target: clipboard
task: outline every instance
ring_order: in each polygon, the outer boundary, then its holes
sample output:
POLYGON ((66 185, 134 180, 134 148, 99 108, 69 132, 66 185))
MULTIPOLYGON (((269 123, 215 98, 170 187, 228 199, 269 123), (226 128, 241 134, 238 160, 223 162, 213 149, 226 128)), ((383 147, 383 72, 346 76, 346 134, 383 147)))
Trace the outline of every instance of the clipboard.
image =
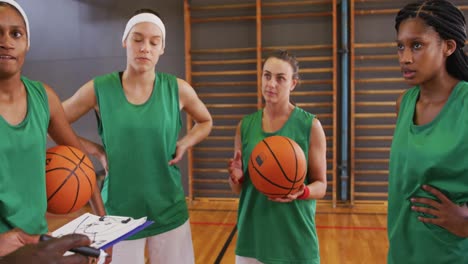
POLYGON ((85 213, 51 233, 53 237, 60 237, 64 235, 76 233, 87 235, 92 242, 91 246, 100 249, 104 250, 125 239, 141 231, 153 223, 153 221, 149 221, 146 217, 135 219, 130 217, 106 215, 101 217, 90 213, 85 213))

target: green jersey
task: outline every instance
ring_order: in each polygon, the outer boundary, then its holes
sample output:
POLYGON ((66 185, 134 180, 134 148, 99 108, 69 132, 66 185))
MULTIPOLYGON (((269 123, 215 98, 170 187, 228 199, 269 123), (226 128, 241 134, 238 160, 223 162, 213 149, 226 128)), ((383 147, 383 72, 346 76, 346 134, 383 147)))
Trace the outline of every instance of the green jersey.
POLYGON ((450 96, 438 115, 430 123, 422 125, 415 125, 413 121, 417 102, 420 92, 420 87, 415 87, 407 91, 402 98, 391 149, 390 160, 388 211, 388 235, 390 244, 388 256, 388 264, 399 263, 434 263, 441 264, 468 263, 468 239, 456 236, 445 229, 436 225, 422 222, 418 220, 417 216, 432 217, 411 210, 411 197, 418 197, 437 199, 420 188, 425 184, 430 185, 440 190, 451 200, 457 204, 463 204, 468 202, 468 164, 466 156, 468 152, 468 82, 459 82, 453 90, 450 96))
POLYGON ((16 227, 21 229, 30 234, 41 234, 47 232, 47 224, 45 216, 47 205, 45 178, 45 169, 47 134, 50 116, 47 92, 40 82, 32 81, 24 77, 20 77, 27 91, 27 113, 23 121, 17 125, 12 125, 0 116, 0 230, 0 234, 16 227))
MULTIPOLYGON (((316 200, 296 200, 290 203, 282 203, 270 201, 266 196, 256 190, 250 179, 247 167, 250 155, 256 144, 266 137, 277 135, 285 136, 294 140, 301 147, 305 154, 306 160, 308 160, 308 154, 312 122, 315 116, 301 109, 296 107, 283 127, 274 133, 265 133, 262 128, 262 121, 263 109, 242 119, 241 130, 242 150, 245 180, 242 184, 238 214, 238 234, 236 250, 237 255, 256 259, 264 263, 273 264, 291 263, 300 264, 320 264, 319 247, 315 224, 316 200)), ((308 184, 308 178, 304 182, 308 184)))
POLYGON ((181 126, 181 122, 177 79, 171 75, 157 72, 151 96, 145 103, 138 105, 128 102, 124 93, 119 73, 115 72, 110 74, 98 77, 94 81, 95 93, 98 101, 100 118, 98 124, 99 132, 107 155, 109 172, 104 184, 103 193, 103 198, 108 215, 130 216, 136 218, 146 216, 155 223, 130 238, 135 239, 156 235, 174 229, 188 220, 188 211, 178 166, 168 164, 176 150, 176 144, 181 126))

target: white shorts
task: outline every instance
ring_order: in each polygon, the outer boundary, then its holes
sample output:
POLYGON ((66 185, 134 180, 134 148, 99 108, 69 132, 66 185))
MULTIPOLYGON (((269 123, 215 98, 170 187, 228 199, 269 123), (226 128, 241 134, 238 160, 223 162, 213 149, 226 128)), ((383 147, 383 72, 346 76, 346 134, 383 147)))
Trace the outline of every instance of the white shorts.
POLYGON ((145 244, 147 248, 149 260, 147 263, 154 264, 175 263, 179 264, 194 264, 194 253, 191 234, 190 224, 188 219, 184 224, 170 231, 150 237, 134 240, 130 240, 122 241, 113 246, 112 264, 145 264, 145 244))
POLYGON ((236 255, 235 263, 238 264, 263 264, 263 263, 254 258, 240 256, 236 255))

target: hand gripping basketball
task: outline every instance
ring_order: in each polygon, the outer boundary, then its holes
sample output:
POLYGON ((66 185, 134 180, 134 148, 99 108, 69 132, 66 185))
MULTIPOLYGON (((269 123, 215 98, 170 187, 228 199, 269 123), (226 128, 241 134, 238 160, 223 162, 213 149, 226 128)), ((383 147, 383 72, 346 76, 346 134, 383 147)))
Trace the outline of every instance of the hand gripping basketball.
POLYGON ((303 184, 307 170, 307 164, 304 153, 300 146, 292 139, 282 136, 272 136, 264 139, 256 145, 251 154, 248 165, 248 171, 251 180, 256 189, 270 198, 285 198, 290 194, 296 193, 300 189, 303 184))
POLYGON ((57 146, 47 150, 46 157, 46 186, 48 206, 47 211, 51 213, 60 214, 66 214, 71 213, 80 209, 87 204, 96 186, 96 177, 93 165, 87 156, 81 151, 73 147, 67 146, 57 146))

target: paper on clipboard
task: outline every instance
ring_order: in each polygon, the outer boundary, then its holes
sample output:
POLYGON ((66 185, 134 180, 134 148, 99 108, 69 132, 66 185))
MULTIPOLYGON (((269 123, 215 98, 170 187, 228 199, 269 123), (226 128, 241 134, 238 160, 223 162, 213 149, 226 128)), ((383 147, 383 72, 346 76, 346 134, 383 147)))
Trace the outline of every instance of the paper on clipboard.
POLYGON ((61 227, 52 233, 52 236, 59 237, 69 234, 74 234, 74 233, 86 235, 89 237, 92 242, 91 246, 100 249, 105 249, 130 236, 137 233, 153 223, 152 221, 147 221, 146 217, 135 219, 130 217, 114 216, 105 216, 101 217, 90 213, 86 213, 61 227))

